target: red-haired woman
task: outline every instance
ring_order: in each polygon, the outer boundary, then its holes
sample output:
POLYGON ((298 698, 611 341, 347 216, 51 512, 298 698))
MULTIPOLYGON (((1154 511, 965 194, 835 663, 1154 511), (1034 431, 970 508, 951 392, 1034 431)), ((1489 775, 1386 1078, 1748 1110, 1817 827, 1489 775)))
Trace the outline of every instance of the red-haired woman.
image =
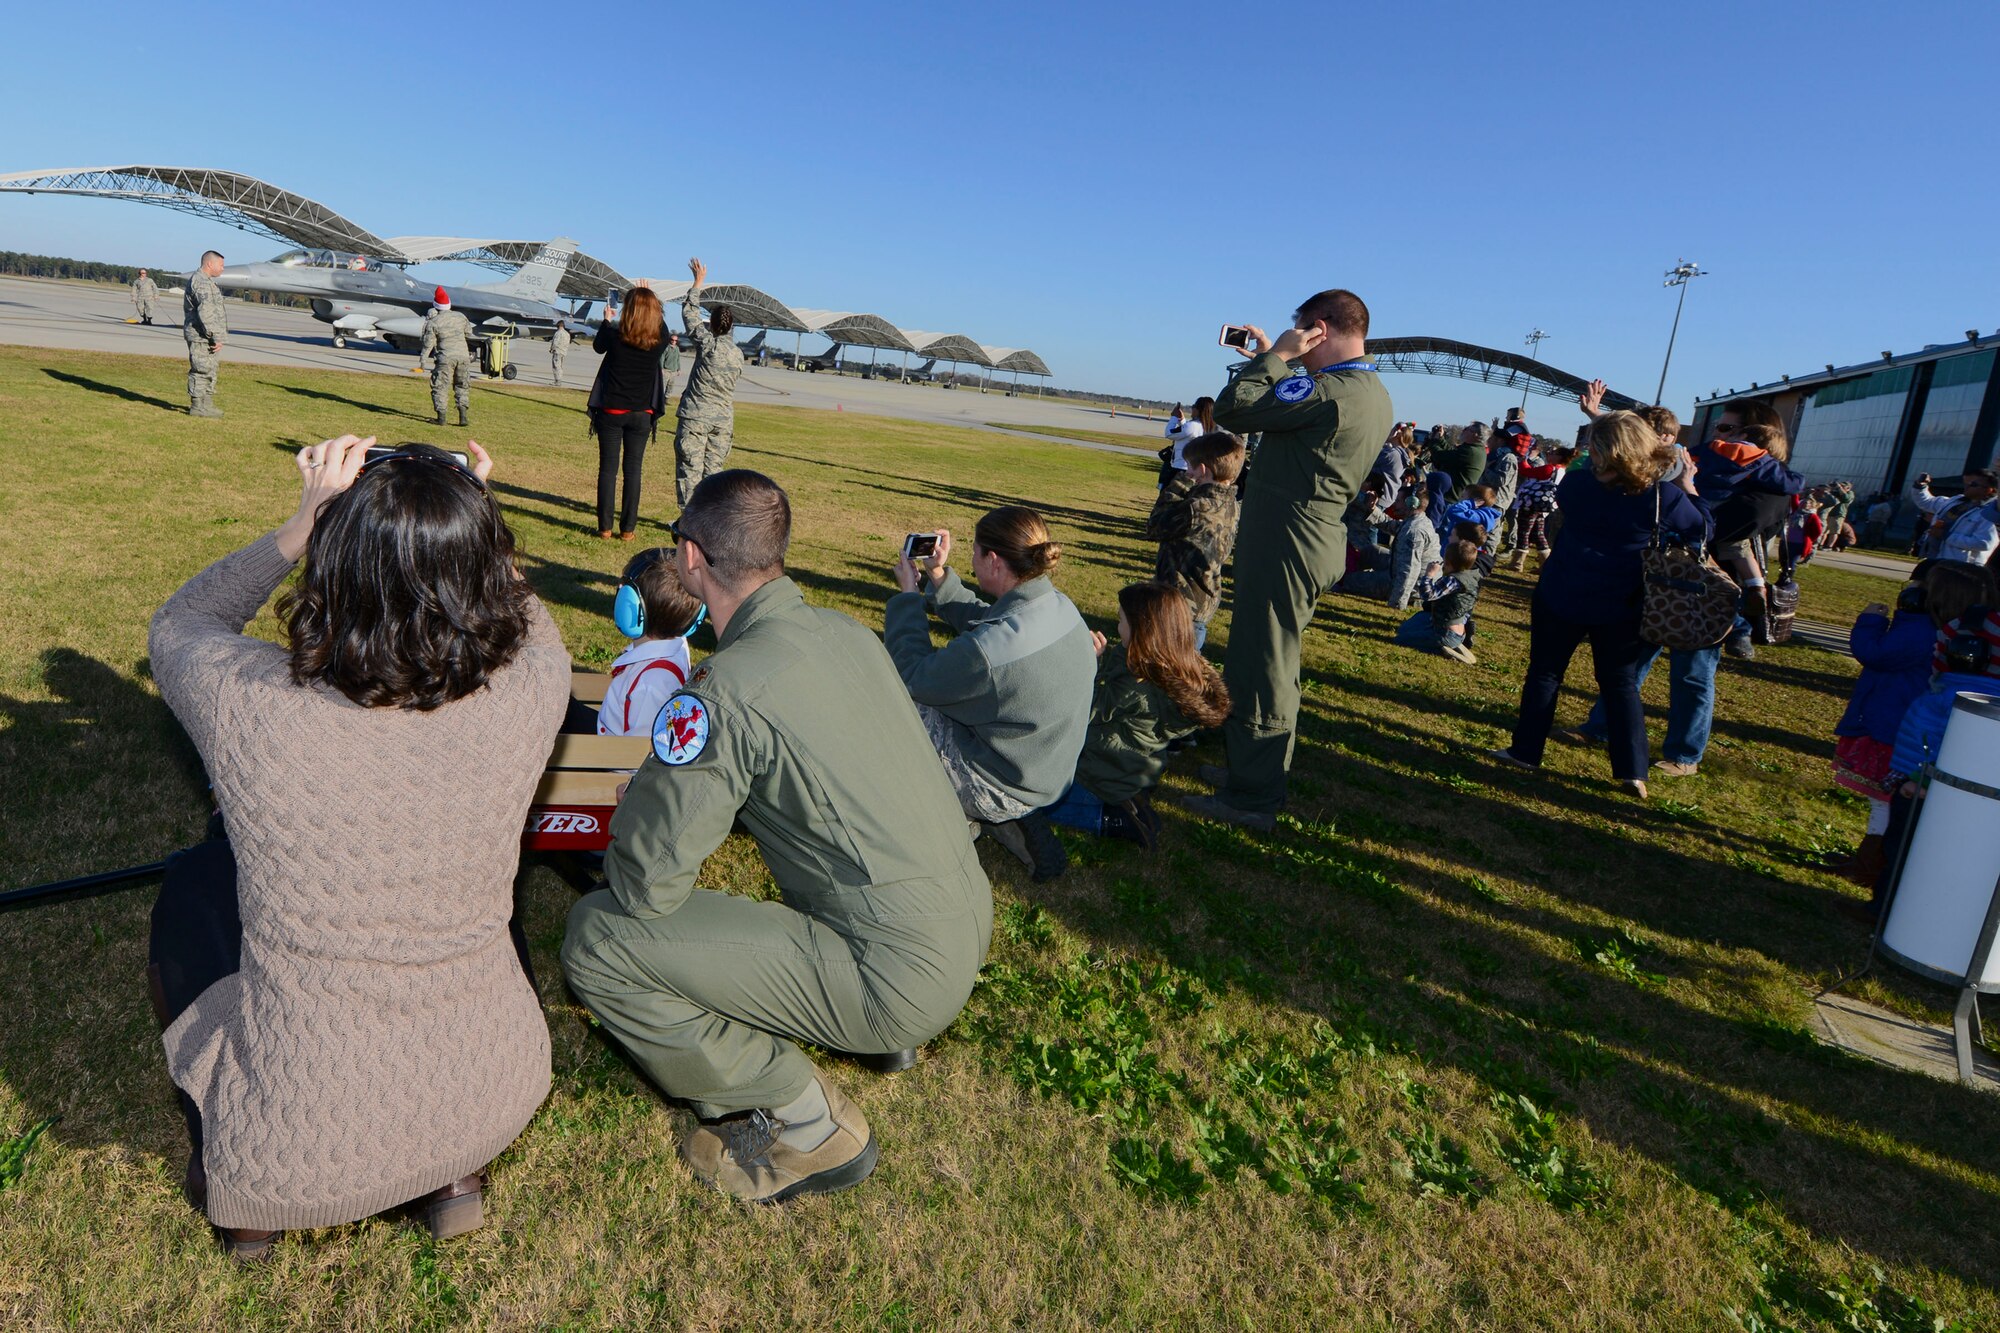
POLYGON ((603 358, 589 397, 590 419, 599 443, 597 510, 599 539, 610 539, 621 459, 624 483, 623 504, 618 510, 618 535, 621 540, 635 540, 644 453, 666 404, 662 366, 666 352, 663 310, 657 295, 646 287, 629 290, 621 313, 607 308, 592 345, 603 358))

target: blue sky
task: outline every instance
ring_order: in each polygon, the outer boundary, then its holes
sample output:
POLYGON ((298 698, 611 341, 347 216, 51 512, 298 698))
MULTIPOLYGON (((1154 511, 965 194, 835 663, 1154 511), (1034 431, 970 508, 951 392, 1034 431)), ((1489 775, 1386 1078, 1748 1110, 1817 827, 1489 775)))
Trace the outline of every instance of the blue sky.
MULTIPOLYGON (((797 306, 856 310, 1042 353, 1061 384, 1189 399, 1220 384, 1220 323, 1282 324, 1303 294, 1338 284, 1362 293, 1380 335, 1429 333, 1512 349, 1540 325, 1544 360, 1650 399, 1674 310, 1660 274, 1683 256, 1711 271, 1692 288, 1665 400, 1685 414, 1694 396, 2000 325, 1992 55, 2000 46, 2000 5, 1684 4, 1671 7, 1439 5, 1274 7, 1029 4, 995 7, 853 5, 381 6, 323 8, 30 5, 8 20, 17 55, 0 90, 1 170, 150 161, 241 169, 327 203, 380 234, 565 235, 630 274, 676 275, 699 252, 717 281, 748 281, 797 306)), ((266 257, 273 243, 150 207, 45 197, 0 199, 0 248, 179 266, 211 243, 238 258, 266 257)), ((1491 415, 1519 397, 1451 380, 1401 374, 1387 379, 1401 415, 1429 421, 1491 415)), ((1564 429, 1573 409, 1536 398, 1530 421, 1564 429)))

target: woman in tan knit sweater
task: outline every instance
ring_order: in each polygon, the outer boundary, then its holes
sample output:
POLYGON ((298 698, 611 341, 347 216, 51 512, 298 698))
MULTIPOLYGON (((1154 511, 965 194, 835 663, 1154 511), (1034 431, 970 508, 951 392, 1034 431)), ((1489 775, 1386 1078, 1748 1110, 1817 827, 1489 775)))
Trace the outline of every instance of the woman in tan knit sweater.
POLYGON ((513 567, 511 535, 484 483, 492 462, 476 443, 471 470, 422 445, 364 465, 370 441, 347 436, 300 451, 301 506, 281 528, 198 573, 155 614, 149 639, 153 677, 204 760, 227 835, 178 860, 155 908, 150 985, 194 1144, 188 1190, 239 1258, 265 1253, 278 1230, 338 1224, 415 1200, 440 1236, 479 1225, 483 1168, 520 1133, 550 1087, 550 1047, 537 996, 509 930, 521 827, 567 702, 571 663, 551 619, 513 567), (298 588, 279 602, 289 648, 241 633, 303 555, 298 588))

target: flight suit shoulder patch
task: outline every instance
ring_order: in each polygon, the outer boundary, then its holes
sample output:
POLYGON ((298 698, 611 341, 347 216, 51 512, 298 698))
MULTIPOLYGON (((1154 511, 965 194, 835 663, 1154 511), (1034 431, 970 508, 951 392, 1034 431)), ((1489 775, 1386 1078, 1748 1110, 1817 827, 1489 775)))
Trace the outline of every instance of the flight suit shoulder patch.
POLYGON ((1274 387, 1273 392, 1279 401, 1290 404, 1302 401, 1313 393, 1315 386, 1315 379, 1309 376, 1293 375, 1279 381, 1274 387))
POLYGON ((699 696, 683 691, 672 696, 656 716, 652 729, 652 747, 654 755, 664 764, 679 767, 692 762, 704 752, 713 734, 714 721, 708 702, 699 696))

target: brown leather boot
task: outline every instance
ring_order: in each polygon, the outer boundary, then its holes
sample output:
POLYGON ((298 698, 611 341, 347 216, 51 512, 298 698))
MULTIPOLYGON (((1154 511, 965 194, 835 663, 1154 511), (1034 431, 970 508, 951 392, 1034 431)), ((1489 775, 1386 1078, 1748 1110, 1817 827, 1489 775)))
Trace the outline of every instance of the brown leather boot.
POLYGON ((477 1229, 483 1225, 483 1191, 487 1183, 487 1172, 483 1170, 450 1183, 415 1202, 418 1214, 435 1240, 445 1240, 477 1229))
POLYGON ((1885 870, 1887 861, 1883 834, 1867 834, 1861 841, 1851 861, 1837 868, 1837 873, 1855 884, 1872 889, 1885 870))

